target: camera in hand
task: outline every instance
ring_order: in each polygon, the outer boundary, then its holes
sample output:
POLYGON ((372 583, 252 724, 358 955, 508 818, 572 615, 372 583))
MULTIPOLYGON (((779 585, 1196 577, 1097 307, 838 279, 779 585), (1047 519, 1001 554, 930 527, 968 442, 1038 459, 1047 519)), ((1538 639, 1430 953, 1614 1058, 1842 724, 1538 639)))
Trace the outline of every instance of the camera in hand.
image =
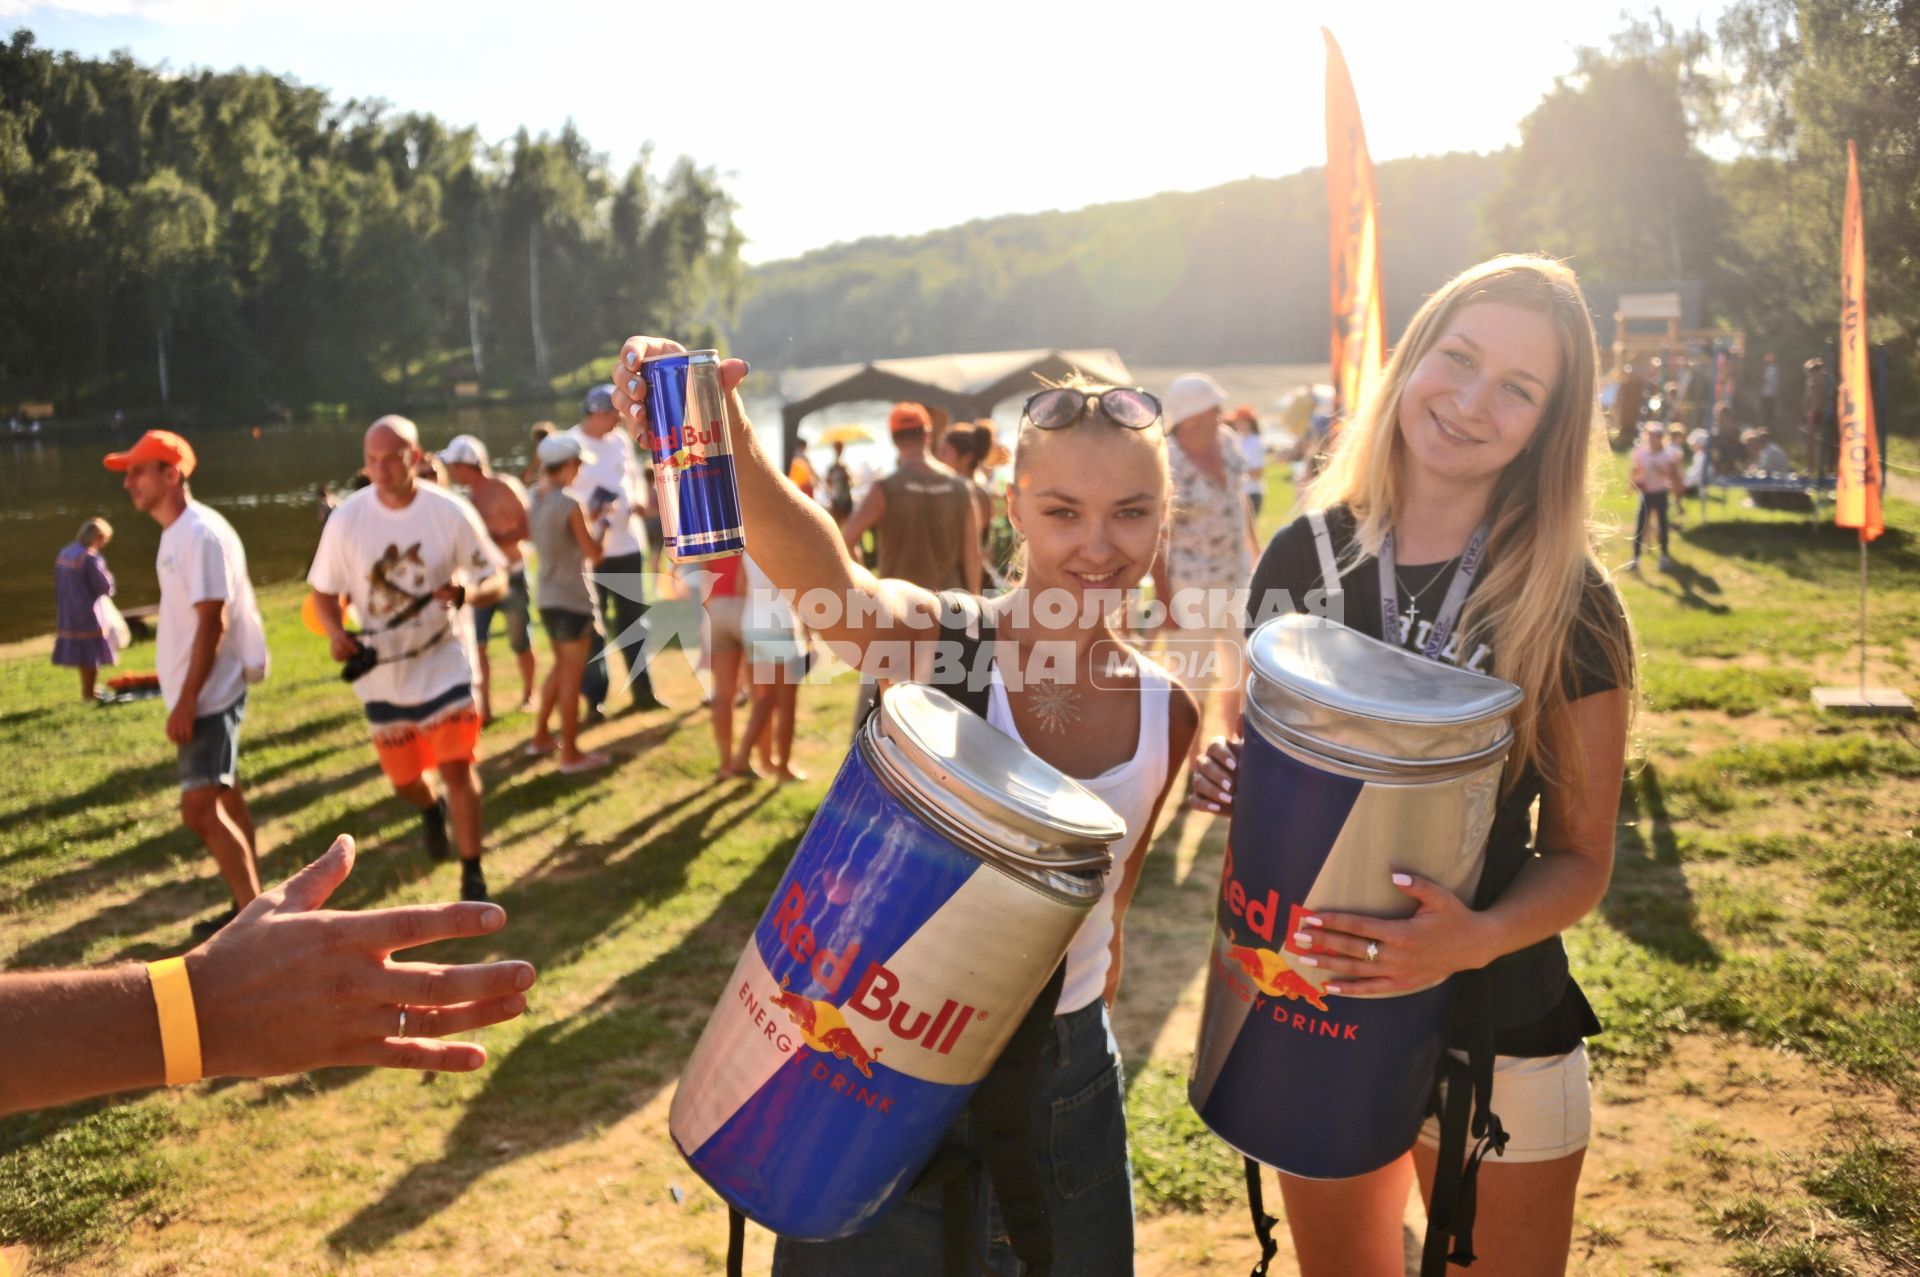
POLYGON ((372 647, 362 645, 342 664, 341 677, 346 683, 353 683, 365 675, 378 665, 380 660, 378 653, 372 647))

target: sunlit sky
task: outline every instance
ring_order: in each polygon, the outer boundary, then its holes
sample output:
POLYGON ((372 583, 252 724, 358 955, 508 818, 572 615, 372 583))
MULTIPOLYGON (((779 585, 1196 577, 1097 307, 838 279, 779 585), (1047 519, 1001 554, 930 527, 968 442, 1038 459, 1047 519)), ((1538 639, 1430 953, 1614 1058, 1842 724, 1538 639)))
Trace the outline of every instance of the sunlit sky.
MULTIPOLYGON (((726 174, 755 263, 866 235, 914 233, 995 214, 1075 207, 1300 170, 1323 160, 1321 23, 1333 29, 1351 66, 1374 159, 1504 146, 1580 45, 1602 44, 1640 0, 1495 0, 1457 4, 1256 0, 1104 5, 977 0, 945 5, 903 2, 701 4, 383 0, 0 0, 0 32, 25 25, 42 45, 98 57, 123 48, 150 65, 266 69, 347 97, 378 98, 504 139, 520 127, 552 132, 569 119, 620 168, 651 140, 659 160, 685 154, 726 174)), ((1676 25, 1712 27, 1727 0, 1678 0, 1661 8, 1676 25)))

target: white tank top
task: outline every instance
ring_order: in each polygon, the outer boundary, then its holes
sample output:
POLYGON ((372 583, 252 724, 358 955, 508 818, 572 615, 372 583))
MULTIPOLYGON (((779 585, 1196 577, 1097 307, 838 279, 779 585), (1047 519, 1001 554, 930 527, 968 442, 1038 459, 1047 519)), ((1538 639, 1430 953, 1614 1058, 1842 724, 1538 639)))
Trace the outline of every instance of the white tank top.
MULTIPOLYGON (((1112 807, 1128 829, 1124 838, 1112 847, 1113 863, 1100 901, 1092 909, 1070 945, 1057 1014, 1066 1014, 1091 1004, 1102 995, 1109 973, 1114 925, 1114 897, 1132 860, 1145 852, 1144 844, 1151 834, 1148 824, 1168 773, 1168 707, 1171 679, 1167 672, 1151 659, 1136 653, 1140 671, 1139 737, 1130 758, 1096 777, 1074 779, 1112 807)), ((1006 689, 996 663, 992 670, 988 723, 1029 748, 1014 724, 1006 689)))

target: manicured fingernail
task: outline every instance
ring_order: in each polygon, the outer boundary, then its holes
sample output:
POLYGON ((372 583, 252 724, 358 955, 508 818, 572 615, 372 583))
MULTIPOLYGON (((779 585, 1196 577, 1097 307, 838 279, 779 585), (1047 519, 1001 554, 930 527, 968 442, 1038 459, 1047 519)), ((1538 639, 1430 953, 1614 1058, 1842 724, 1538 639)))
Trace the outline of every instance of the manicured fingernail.
POLYGON ((1314 957, 1306 955, 1296 955, 1296 961, 1305 966, 1312 967, 1316 967, 1320 964, 1314 957))
POLYGON ((536 971, 530 966, 524 966, 517 975, 515 980, 516 988, 523 991, 531 987, 535 981, 536 971))
POLYGON ((625 361, 628 368, 637 368, 638 360, 638 356, 636 351, 630 349, 625 352, 625 361))
POLYGON ((1293 938, 1296 943, 1305 946, 1311 946, 1314 941, 1314 937, 1305 931, 1301 931, 1294 934, 1293 938))
POLYGON ((632 418, 639 420, 641 413, 641 407, 639 403, 635 403, 630 406, 629 413, 632 418))
POLYGON ((1392 874, 1392 881, 1395 885, 1402 886, 1410 886, 1413 880, 1410 875, 1400 873, 1392 874))
POLYGON ((640 383, 637 379, 627 381, 627 391, 629 395, 636 396, 640 393, 640 383))
POLYGON ((1339 994, 1344 992, 1343 988, 1336 984, 1330 983, 1324 986, 1324 991, 1330 993, 1339 994))
POLYGON ((743 359, 742 362, 745 368, 745 374, 750 374, 752 370, 752 366, 750 361, 743 359))
POLYGON ((1237 756, 1229 753, 1224 760, 1225 766, 1230 770, 1237 770, 1238 760, 1237 756))
POLYGON ((479 923, 482 930, 489 931, 496 930, 503 926, 506 918, 504 910, 496 905, 485 906, 479 916, 479 923))
POLYGON ((1323 921, 1317 917, 1310 917, 1304 917, 1301 921, 1303 926, 1310 927, 1324 927, 1323 921))
POLYGON ((1224 777, 1218 783, 1218 787, 1224 791, 1230 791, 1233 786, 1233 781, 1231 777, 1224 777))
POLYGON ((1206 808, 1209 812, 1217 814, 1221 811, 1221 807, 1217 804, 1209 802, 1204 804, 1206 808))

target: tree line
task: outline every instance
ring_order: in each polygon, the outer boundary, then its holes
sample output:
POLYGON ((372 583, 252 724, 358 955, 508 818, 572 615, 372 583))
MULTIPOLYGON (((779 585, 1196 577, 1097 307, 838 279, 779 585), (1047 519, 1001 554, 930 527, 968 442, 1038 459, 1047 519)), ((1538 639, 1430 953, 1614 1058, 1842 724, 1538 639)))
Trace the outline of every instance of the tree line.
MULTIPOLYGON (((1455 154, 1377 164, 1386 323, 1391 339, 1423 297, 1461 267, 1497 251, 1540 251, 1566 258, 1593 286, 1687 279, 1703 283, 1707 322, 1746 332, 1750 378, 1768 350, 1789 370, 1784 393, 1798 395, 1797 364, 1825 350, 1838 331, 1840 230, 1848 138, 1858 142, 1864 187, 1871 337, 1890 349, 1889 418, 1909 431, 1920 425, 1914 374, 1920 343, 1920 8, 1903 0, 1738 0, 1711 31, 1677 29, 1661 19, 1630 21, 1603 47, 1582 49, 1521 125, 1519 144, 1495 155, 1455 154)), ((1325 360, 1328 279, 1323 178, 1318 170, 1064 212, 991 218, 918 236, 862 239, 756 269, 736 334, 739 346, 788 366, 969 350, 1112 345, 1137 363, 1325 360)), ((1387 99, 1362 110, 1408 109, 1387 99)))
POLYGON ((519 134, 498 146, 427 114, 395 114, 381 101, 333 101, 325 91, 265 73, 197 71, 165 75, 122 54, 102 61, 43 49, 22 29, 0 46, 0 397, 52 397, 66 414, 179 403, 241 409, 443 394, 452 379, 508 390, 550 390, 635 325, 711 337, 733 311, 742 279, 733 201, 714 173, 685 158, 656 173, 647 154, 619 170, 568 125, 556 136, 519 134))

